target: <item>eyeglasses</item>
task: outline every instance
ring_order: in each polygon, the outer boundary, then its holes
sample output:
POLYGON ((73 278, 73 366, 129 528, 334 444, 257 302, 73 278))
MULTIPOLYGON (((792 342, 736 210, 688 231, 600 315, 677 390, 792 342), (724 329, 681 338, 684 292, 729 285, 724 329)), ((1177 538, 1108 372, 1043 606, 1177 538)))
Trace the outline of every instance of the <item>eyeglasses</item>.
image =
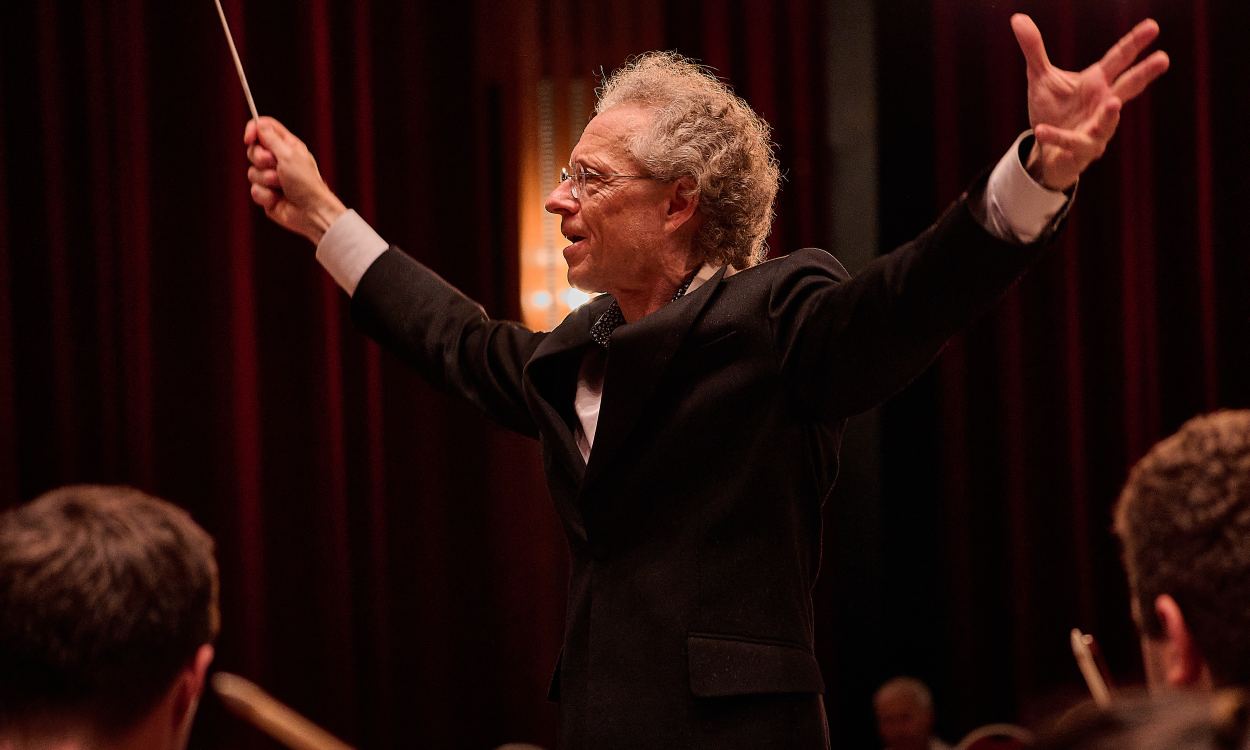
POLYGON ((655 179, 648 175, 613 173, 598 173, 579 164, 570 167, 562 168, 560 174, 560 184, 572 180, 571 194, 573 198, 580 201, 586 194, 587 183, 591 179, 618 178, 655 179))

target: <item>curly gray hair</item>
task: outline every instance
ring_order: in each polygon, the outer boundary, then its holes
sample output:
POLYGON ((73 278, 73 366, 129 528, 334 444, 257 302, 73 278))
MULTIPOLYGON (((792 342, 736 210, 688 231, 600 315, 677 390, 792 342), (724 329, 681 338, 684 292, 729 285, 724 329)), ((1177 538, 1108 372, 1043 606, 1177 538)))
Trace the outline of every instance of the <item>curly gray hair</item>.
POLYGON ((630 152, 649 174, 664 181, 688 177, 694 180, 704 222, 695 238, 695 249, 704 261, 744 268, 760 263, 767 255, 766 239, 774 217, 773 205, 781 178, 768 123, 706 68, 674 52, 649 52, 634 58, 607 78, 597 92, 596 115, 620 104, 638 105, 655 112, 651 128, 626 144, 630 152))

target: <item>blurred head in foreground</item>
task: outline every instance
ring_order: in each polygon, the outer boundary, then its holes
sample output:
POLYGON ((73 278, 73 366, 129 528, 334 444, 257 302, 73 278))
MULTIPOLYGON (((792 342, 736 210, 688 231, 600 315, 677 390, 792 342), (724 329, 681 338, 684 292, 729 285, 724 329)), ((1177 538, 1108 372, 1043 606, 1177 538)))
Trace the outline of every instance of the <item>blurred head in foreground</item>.
POLYGON ((1040 740, 1037 747, 1042 750, 1247 750, 1247 721, 1250 711, 1246 693, 1239 689, 1224 689, 1210 693, 1181 692, 1175 691, 1150 695, 1143 694, 1115 700, 1108 708, 1101 708, 1092 703, 1084 704, 1066 715, 1040 740))
POLYGON ((1120 539, 1131 592, 1134 618, 1140 630, 1148 683, 1152 686, 1199 687, 1250 685, 1250 411, 1223 411, 1191 419, 1175 434, 1158 443, 1133 467, 1115 510, 1115 531, 1120 539))
POLYGON ((0 516, 0 750, 49 747, 177 749, 184 748, 218 631, 218 577, 211 538, 182 509, 128 487, 69 486, 48 493, 0 516))

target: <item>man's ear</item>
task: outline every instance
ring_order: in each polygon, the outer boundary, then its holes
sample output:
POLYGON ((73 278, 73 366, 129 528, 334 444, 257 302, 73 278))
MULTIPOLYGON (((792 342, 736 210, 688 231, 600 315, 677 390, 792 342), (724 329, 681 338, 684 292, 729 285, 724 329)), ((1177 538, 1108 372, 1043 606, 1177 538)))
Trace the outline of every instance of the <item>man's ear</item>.
POLYGON ((1155 599, 1154 606, 1155 613, 1162 627, 1162 641, 1160 653, 1164 680, 1170 685, 1176 687, 1187 687, 1198 686, 1210 679, 1204 656, 1198 650, 1178 603, 1169 594, 1161 594, 1155 599))
POLYGON ((204 644, 199 647, 194 656, 177 678, 174 688, 173 705, 173 716, 176 726, 184 726, 195 710, 204 688, 207 672, 215 653, 212 645, 204 644))
POLYGON ((695 181, 689 177, 682 177, 672 183, 669 187, 665 224, 665 229, 670 232, 674 232, 686 225, 696 214, 699 201, 699 193, 695 181))

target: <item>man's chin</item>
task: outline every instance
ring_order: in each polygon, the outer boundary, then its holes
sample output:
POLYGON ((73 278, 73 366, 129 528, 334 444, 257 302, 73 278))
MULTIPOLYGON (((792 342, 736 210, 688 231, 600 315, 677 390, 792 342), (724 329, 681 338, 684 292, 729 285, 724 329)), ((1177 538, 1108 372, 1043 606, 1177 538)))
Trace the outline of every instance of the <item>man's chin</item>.
POLYGON ((599 283, 588 270, 579 266, 577 267, 570 267, 567 274, 567 281, 570 287, 589 294, 596 294, 605 291, 602 284, 599 283))

